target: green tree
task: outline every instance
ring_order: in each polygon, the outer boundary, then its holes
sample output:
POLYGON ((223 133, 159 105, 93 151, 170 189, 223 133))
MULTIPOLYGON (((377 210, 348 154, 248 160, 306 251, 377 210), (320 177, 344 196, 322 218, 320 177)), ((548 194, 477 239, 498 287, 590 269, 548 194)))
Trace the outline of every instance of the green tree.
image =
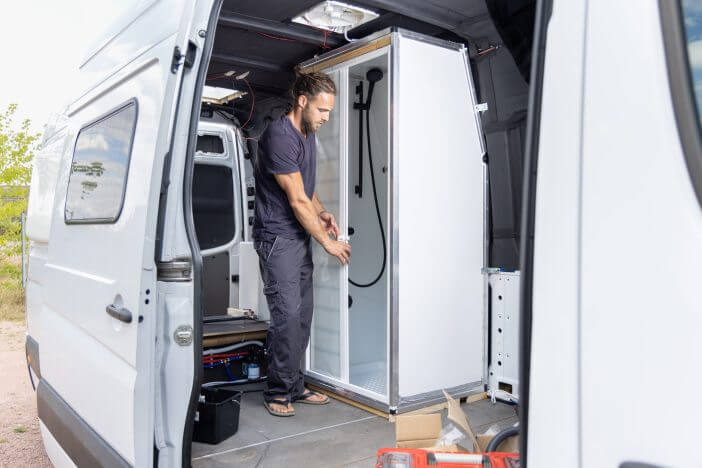
POLYGON ((18 126, 15 121, 16 104, 10 104, 0 116, 0 255, 16 255, 20 253, 21 239, 21 229, 20 216, 27 208, 29 186, 31 178, 33 156, 38 147, 40 134, 31 132, 29 119, 25 119, 18 126))

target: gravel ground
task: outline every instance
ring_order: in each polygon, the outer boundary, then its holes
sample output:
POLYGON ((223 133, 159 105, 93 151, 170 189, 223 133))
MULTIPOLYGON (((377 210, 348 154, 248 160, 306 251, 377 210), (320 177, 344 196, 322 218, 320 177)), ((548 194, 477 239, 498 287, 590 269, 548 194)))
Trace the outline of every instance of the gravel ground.
POLYGON ((29 380, 24 350, 25 325, 21 322, 0 321, 0 467, 52 467, 47 457, 41 440, 36 409, 36 399, 29 380))

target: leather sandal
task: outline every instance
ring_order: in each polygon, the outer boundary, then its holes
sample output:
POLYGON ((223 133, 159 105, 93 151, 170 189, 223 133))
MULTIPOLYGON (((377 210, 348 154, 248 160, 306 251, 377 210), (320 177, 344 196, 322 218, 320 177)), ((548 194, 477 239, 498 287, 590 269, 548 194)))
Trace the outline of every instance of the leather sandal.
POLYGON ((283 412, 275 409, 270 404, 274 404, 286 406, 292 402, 286 399, 273 399, 269 401, 264 401, 264 405, 265 407, 271 415, 279 417, 290 417, 295 415, 295 410, 283 412))
POLYGON ((307 389, 305 389, 304 393, 300 396, 294 399, 294 402, 297 403, 315 405, 327 405, 330 401, 329 397, 321 393, 317 392, 307 389), (311 398, 317 396, 324 396, 326 399, 317 401, 315 400, 311 400, 311 398))

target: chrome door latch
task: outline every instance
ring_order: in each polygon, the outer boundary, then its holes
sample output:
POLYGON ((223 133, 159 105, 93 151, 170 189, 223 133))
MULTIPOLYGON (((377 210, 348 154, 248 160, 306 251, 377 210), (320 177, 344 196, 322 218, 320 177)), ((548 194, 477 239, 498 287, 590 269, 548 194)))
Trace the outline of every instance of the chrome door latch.
POLYGON ((174 339, 177 344, 181 346, 188 346, 192 344, 193 338, 193 330, 191 326, 187 325, 181 325, 175 330, 174 335, 174 339))

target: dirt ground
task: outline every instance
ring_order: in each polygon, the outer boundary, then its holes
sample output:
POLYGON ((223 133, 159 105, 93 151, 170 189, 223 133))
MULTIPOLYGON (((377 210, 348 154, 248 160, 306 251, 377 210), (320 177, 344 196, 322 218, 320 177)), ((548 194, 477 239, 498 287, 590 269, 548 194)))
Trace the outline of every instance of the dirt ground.
POLYGON ((19 467, 52 467, 46 455, 41 439, 38 423, 35 394, 29 380, 24 351, 25 326, 23 322, 0 321, 0 468, 19 467))

